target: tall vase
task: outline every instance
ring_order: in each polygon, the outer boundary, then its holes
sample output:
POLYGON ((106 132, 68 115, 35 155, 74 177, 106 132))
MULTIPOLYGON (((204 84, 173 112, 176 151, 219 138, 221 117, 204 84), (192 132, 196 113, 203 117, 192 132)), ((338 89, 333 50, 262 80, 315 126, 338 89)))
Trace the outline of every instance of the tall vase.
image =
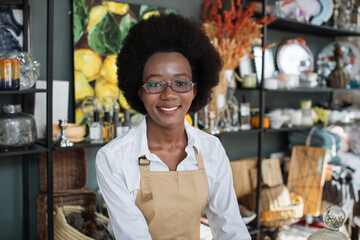
POLYGON ((329 86, 333 88, 346 88, 347 86, 350 82, 350 75, 346 68, 343 67, 343 64, 341 60, 338 60, 337 59, 335 68, 332 71, 329 76, 329 86))
POLYGON ((217 133, 223 131, 236 131, 239 129, 238 116, 238 103, 234 95, 236 87, 235 76, 234 70, 225 69, 220 72, 220 77, 219 84, 213 89, 212 98, 210 102, 207 107, 207 117, 209 120, 209 129, 206 130, 212 134, 217 133))
POLYGON ((237 100, 234 94, 235 94, 236 87, 235 74, 234 70, 225 70, 224 72, 224 76, 227 82, 226 102, 225 109, 225 115, 226 119, 225 124, 224 131, 238 131, 239 129, 239 121, 238 117, 239 111, 239 105, 237 100))

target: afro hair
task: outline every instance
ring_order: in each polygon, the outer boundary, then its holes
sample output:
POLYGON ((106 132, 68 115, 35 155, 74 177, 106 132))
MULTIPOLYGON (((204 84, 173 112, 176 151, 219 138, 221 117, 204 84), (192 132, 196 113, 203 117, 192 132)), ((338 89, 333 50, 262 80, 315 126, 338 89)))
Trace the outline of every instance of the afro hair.
POLYGON ((212 88, 218 84, 219 80, 219 73, 223 67, 222 59, 204 32, 192 21, 179 15, 170 14, 168 15, 152 16, 146 20, 142 20, 130 28, 129 32, 118 55, 117 64, 118 85, 132 109, 143 114, 147 114, 145 108, 138 95, 138 91, 142 86, 142 75, 145 64, 152 55, 159 52, 179 52, 188 60, 191 66, 193 82, 197 84, 197 94, 192 103, 189 112, 193 113, 199 110, 210 102, 212 88))

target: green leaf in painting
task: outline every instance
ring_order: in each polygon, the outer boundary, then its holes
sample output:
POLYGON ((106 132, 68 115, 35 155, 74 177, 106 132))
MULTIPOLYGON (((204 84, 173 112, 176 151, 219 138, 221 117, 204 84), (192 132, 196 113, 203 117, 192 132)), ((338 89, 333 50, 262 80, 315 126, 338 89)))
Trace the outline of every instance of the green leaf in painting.
POLYGON ((86 0, 73 0, 73 26, 74 44, 79 40, 84 33, 88 22, 88 8, 86 5, 86 0))
POLYGON ((137 20, 130 15, 131 14, 127 14, 121 19, 120 24, 120 28, 121 36, 121 40, 120 49, 122 46, 122 42, 125 38, 127 35, 130 28, 137 23, 137 20))
POLYGON ((143 17, 147 12, 156 11, 158 10, 158 7, 154 6, 145 5, 141 5, 139 12, 139 16, 141 20, 143 17))
POLYGON ((165 14, 168 14, 166 15, 171 14, 179 15, 179 14, 178 10, 172 8, 168 8, 166 9, 165 10, 165 14))
POLYGON ((95 25, 88 35, 88 43, 91 48, 95 51, 104 56, 117 54, 120 46, 121 36, 120 32, 119 27, 114 19, 110 13, 107 13, 99 23, 95 25))

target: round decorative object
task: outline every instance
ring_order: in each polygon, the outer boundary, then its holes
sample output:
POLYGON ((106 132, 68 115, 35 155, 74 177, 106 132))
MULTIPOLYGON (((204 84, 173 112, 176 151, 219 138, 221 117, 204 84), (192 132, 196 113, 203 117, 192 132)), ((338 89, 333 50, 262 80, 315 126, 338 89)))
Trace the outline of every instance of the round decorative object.
POLYGON ((345 218, 345 213, 341 208, 336 206, 332 206, 327 209, 323 215, 323 220, 329 230, 330 229, 336 230, 339 228, 344 224, 345 218))
POLYGON ((330 19, 333 14, 334 5, 333 0, 319 0, 319 1, 321 5, 321 9, 320 13, 312 18, 310 22, 315 25, 321 25, 321 24, 326 22, 330 19))
POLYGON ((340 207, 336 206, 331 206, 324 212, 323 216, 323 220, 326 225, 327 226, 323 229, 318 231, 310 235, 307 239, 308 240, 325 240, 323 239, 330 240, 349 240, 349 238, 343 233, 339 231, 339 228, 344 224, 345 218, 345 213, 340 207))
POLYGON ((277 56, 276 56, 278 68, 279 68, 280 72, 286 74, 299 75, 303 72, 314 72, 314 59, 313 55, 311 51, 306 44, 300 42, 295 39, 290 39, 281 43, 277 52, 277 56))
POLYGON ((34 61, 28 52, 3 52, 5 53, 0 53, 0 58, 14 59, 18 59, 20 62, 20 89, 23 89, 22 90, 31 88, 35 85, 36 81, 40 75, 40 64, 38 61, 34 61))
POLYGON ((21 105, 4 105, 2 108, 2 112, 0 116, 0 148, 5 149, 13 148, 26 147, 33 145, 37 139, 37 130, 35 120, 33 116, 29 114, 21 113, 21 105))
POLYGON ((335 67, 337 62, 333 61, 329 61, 329 57, 333 56, 333 54, 335 43, 338 43, 344 56, 343 61, 344 68, 347 69, 350 74, 351 78, 352 77, 356 76, 359 72, 360 68, 360 52, 357 46, 352 43, 348 41, 337 41, 331 43, 327 45, 319 52, 319 56, 322 56, 325 61, 324 66, 324 74, 326 78, 335 67))

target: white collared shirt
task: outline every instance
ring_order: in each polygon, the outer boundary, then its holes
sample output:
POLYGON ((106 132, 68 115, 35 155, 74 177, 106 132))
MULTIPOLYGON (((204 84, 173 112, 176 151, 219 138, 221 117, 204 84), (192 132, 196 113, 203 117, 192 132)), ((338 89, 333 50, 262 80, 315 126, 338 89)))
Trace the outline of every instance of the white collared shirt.
MULTIPOLYGON (((99 150, 96 157, 96 174, 100 190, 105 200, 109 214, 110 219, 109 228, 114 234, 116 238, 120 240, 124 239, 129 240, 151 239, 149 232, 147 223, 142 213, 135 204, 136 197, 140 184, 140 172, 138 162, 139 157, 145 155, 150 162, 150 171, 169 171, 167 165, 156 155, 149 151, 147 139, 146 118, 123 135, 118 137, 99 150)), ((233 184, 232 174, 229 161, 224 149, 218 138, 194 128, 184 119, 185 128, 188 139, 188 144, 185 150, 188 156, 178 164, 177 171, 181 171, 194 170, 198 169, 193 146, 194 146, 201 152, 203 159, 209 186, 209 196, 207 204, 204 210, 209 221, 212 232, 215 239, 223 240, 227 239, 246 240, 251 240, 250 236, 242 219, 239 210, 233 184)))

